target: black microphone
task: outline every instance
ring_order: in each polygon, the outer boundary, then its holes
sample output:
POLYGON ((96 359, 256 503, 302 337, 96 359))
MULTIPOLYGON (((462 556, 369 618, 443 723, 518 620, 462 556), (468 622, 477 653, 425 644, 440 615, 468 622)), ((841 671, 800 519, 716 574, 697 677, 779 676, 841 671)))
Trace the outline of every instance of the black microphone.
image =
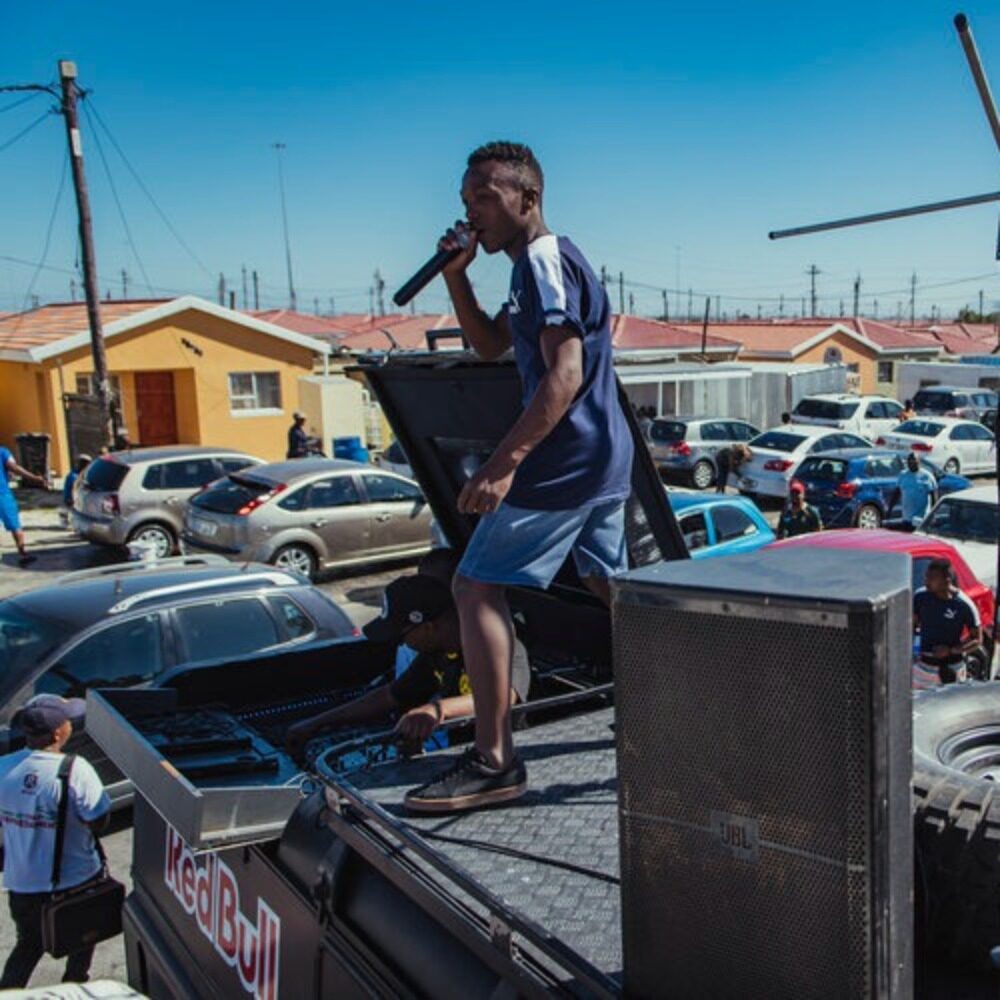
MULTIPOLYGON (((399 288, 393 296, 393 302, 398 306, 402 307, 408 303, 436 276, 441 272, 444 267, 458 256, 464 248, 464 247, 439 251, 423 265, 418 270, 414 275, 399 288)), ((465 232, 459 232, 456 237, 467 246, 468 237, 465 232)))

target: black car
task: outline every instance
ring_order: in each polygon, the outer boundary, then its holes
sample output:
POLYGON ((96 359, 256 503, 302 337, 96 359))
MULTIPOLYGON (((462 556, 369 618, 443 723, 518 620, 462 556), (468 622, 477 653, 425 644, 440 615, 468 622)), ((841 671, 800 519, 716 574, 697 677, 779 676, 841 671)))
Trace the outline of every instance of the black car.
MULTIPOLYGON (((272 566, 234 564, 217 556, 169 558, 153 564, 127 563, 67 574, 54 583, 0 601, 0 726, 8 727, 14 711, 33 694, 53 693, 66 697, 83 697, 90 688, 132 688, 153 686, 182 666, 198 661, 238 656, 263 650, 284 651, 317 641, 355 636, 359 633, 345 613, 322 592, 296 574, 272 566)), ((74 736, 70 749, 88 756, 115 800, 126 798, 130 788, 83 731, 74 736)), ((0 753, 19 744, 19 733, 0 730, 0 753)))

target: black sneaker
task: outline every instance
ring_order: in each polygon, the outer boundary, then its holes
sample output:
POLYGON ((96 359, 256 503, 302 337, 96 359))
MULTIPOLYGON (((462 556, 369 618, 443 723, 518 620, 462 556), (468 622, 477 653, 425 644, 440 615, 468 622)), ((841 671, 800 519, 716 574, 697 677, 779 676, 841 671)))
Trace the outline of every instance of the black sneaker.
POLYGON ((523 761, 515 755, 508 767, 501 770, 489 765, 479 751, 472 747, 467 750, 438 778, 407 793, 404 799, 405 806, 413 812, 440 813, 472 809, 510 801, 521 797, 527 789, 526 771, 523 761))

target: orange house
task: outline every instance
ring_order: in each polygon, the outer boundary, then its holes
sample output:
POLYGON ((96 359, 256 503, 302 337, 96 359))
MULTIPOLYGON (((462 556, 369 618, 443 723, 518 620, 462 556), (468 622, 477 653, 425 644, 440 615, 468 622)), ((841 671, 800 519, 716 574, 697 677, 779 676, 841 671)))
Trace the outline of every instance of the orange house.
MULTIPOLYGON (((191 295, 171 300, 109 302, 102 304, 102 321, 109 374, 130 438, 140 445, 184 443, 216 445, 241 449, 271 461, 284 457, 290 416, 299 405, 299 379, 325 363, 332 349, 327 342, 191 295)), ((41 431, 52 436, 51 466, 59 474, 67 473, 71 460, 64 403, 65 394, 92 392, 93 365, 86 311, 82 302, 46 306, 0 319, 0 442, 13 449, 16 434, 41 431)))

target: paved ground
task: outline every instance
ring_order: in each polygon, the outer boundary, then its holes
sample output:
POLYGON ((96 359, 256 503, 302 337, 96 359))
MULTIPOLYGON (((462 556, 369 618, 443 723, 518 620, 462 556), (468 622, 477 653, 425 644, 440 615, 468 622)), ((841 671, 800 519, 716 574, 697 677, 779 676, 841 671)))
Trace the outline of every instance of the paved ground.
MULTIPOLYGON (((0 599, 27 589, 44 585, 60 574, 120 560, 120 554, 81 541, 61 526, 56 497, 30 494, 24 499, 35 505, 22 510, 22 519, 30 548, 39 559, 24 570, 17 565, 16 552, 7 533, 0 539, 0 599)), ((360 627, 380 612, 383 588, 398 574, 412 568, 412 561, 381 566, 375 571, 332 574, 319 583, 347 612, 360 627)), ((129 871, 132 846, 131 814, 119 815, 104 842, 115 877, 130 885, 129 871)), ((98 946, 92 969, 92 978, 127 979, 123 941, 121 937, 98 946)), ((62 974, 63 962, 44 956, 31 982, 41 986, 58 982, 62 974)), ((4 896, 0 902, 0 960, 5 960, 14 941, 14 931, 4 896)))

